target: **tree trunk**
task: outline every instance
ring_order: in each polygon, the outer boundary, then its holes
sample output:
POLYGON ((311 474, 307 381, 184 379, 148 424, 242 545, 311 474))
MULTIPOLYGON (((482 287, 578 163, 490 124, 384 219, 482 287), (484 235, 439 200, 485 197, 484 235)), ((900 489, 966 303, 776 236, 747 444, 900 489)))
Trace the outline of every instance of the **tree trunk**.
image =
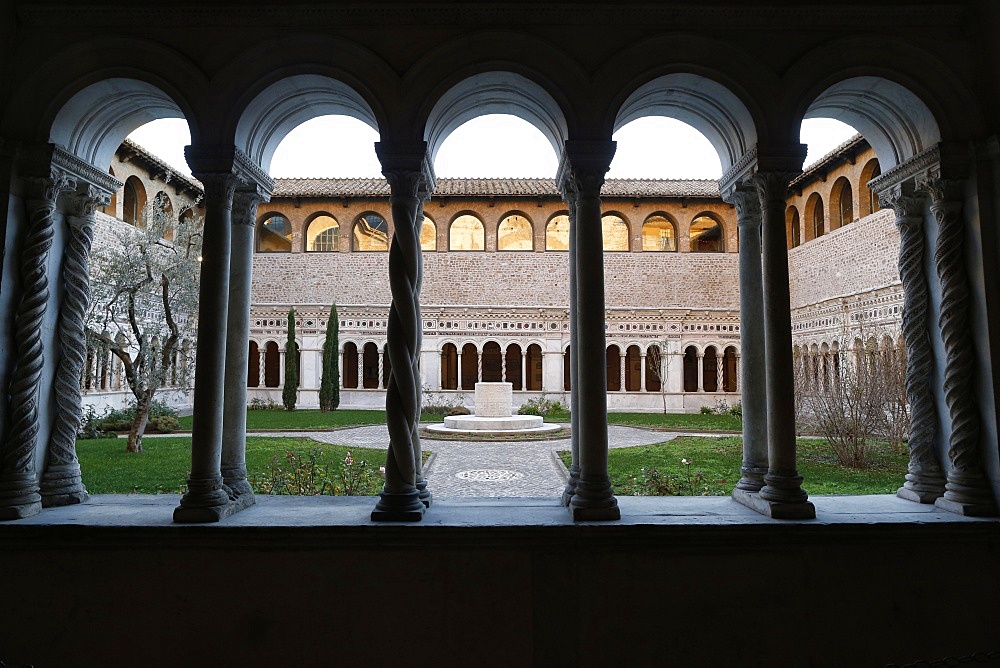
POLYGON ((129 433, 126 451, 134 453, 142 452, 142 438, 147 427, 152 398, 148 393, 144 393, 142 398, 137 401, 135 417, 129 433))

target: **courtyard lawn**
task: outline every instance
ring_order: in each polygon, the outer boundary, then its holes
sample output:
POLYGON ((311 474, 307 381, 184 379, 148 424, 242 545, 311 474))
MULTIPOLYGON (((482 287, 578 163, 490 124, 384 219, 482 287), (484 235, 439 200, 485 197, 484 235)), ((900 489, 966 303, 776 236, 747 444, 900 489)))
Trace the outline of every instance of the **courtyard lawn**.
MULTIPOLYGON (((125 438, 77 440, 77 450, 85 486, 91 494, 164 493, 182 493, 190 469, 191 455, 191 437, 179 436, 143 439, 143 453, 125 453, 125 438)), ((386 450, 330 445, 303 438, 288 438, 252 437, 247 439, 247 465, 250 478, 263 477, 273 457, 284 459, 289 450, 304 455, 313 450, 320 450, 319 460, 323 463, 332 462, 340 466, 349 450, 355 461, 366 460, 377 470, 385 460, 386 450)))
MULTIPOLYGON (((340 409, 324 413, 318 410, 302 410, 288 411, 281 409, 277 410, 247 410, 247 430, 321 430, 352 426, 386 424, 386 411, 370 410, 340 409)), ((192 426, 192 416, 179 417, 181 429, 190 430, 192 426)))
POLYGON ((741 418, 727 414, 677 413, 614 413, 608 412, 608 423, 662 430, 721 431, 741 432, 742 426, 741 418))
MULTIPOLYGON (((741 439, 737 437, 704 437, 684 436, 665 443, 629 448, 616 448, 609 451, 609 473, 616 495, 649 495, 649 481, 655 478, 654 469, 660 473, 658 481, 661 487, 679 494, 728 495, 738 481, 742 457, 741 439)), ((902 484, 907 471, 908 457, 907 452, 893 453, 887 445, 880 445, 868 469, 859 470, 851 469, 839 464, 830 446, 820 439, 800 439, 798 443, 798 471, 804 478, 803 488, 813 495, 854 495, 894 493, 902 484)), ((560 452, 561 459, 568 466, 570 462, 569 452, 560 452)))

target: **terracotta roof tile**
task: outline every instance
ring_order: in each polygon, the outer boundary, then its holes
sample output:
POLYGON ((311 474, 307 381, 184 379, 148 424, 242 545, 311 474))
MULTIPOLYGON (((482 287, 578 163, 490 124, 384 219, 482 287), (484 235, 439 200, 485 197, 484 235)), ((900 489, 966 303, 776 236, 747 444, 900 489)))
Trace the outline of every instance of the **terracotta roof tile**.
MULTIPOLYGON (((554 179, 527 178, 441 178, 436 181, 435 196, 464 196, 559 197, 554 179)), ((310 178, 282 179, 275 179, 274 198, 287 197, 389 197, 388 183, 382 178, 364 178, 358 179, 340 178, 330 179, 310 178)), ((720 196, 717 182, 713 180, 661 180, 639 179, 608 179, 601 192, 606 196, 652 198, 675 197, 716 198, 720 196)))

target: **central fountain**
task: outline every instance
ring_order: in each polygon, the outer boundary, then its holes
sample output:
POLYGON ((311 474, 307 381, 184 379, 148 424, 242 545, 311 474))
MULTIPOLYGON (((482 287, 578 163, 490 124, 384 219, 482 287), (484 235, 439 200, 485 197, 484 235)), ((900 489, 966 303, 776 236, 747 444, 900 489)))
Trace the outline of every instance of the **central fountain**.
POLYGON ((545 423, 541 416, 512 414, 512 384, 508 382, 478 382, 475 386, 475 406, 473 415, 460 415, 444 417, 444 424, 434 424, 427 427, 428 432, 439 434, 468 434, 504 436, 526 434, 546 434, 562 431, 561 425, 545 423))

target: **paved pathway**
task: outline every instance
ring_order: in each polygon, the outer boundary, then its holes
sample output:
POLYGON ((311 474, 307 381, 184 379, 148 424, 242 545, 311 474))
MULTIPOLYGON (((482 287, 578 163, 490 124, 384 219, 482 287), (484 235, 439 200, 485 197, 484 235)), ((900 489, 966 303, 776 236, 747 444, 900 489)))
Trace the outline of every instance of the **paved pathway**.
MULTIPOLYGON (((431 492, 437 497, 545 497, 561 495, 565 483, 564 472, 556 458, 556 451, 570 449, 570 438, 555 438, 546 440, 506 442, 423 440, 423 448, 434 453, 425 470, 431 492)), ((255 435, 308 437, 321 442, 360 447, 385 448, 388 442, 388 433, 385 424, 344 429, 326 432, 259 433, 255 435)), ((609 446, 613 448, 650 444, 671 440, 681 434, 674 432, 656 432, 637 428, 609 425, 609 446)))

